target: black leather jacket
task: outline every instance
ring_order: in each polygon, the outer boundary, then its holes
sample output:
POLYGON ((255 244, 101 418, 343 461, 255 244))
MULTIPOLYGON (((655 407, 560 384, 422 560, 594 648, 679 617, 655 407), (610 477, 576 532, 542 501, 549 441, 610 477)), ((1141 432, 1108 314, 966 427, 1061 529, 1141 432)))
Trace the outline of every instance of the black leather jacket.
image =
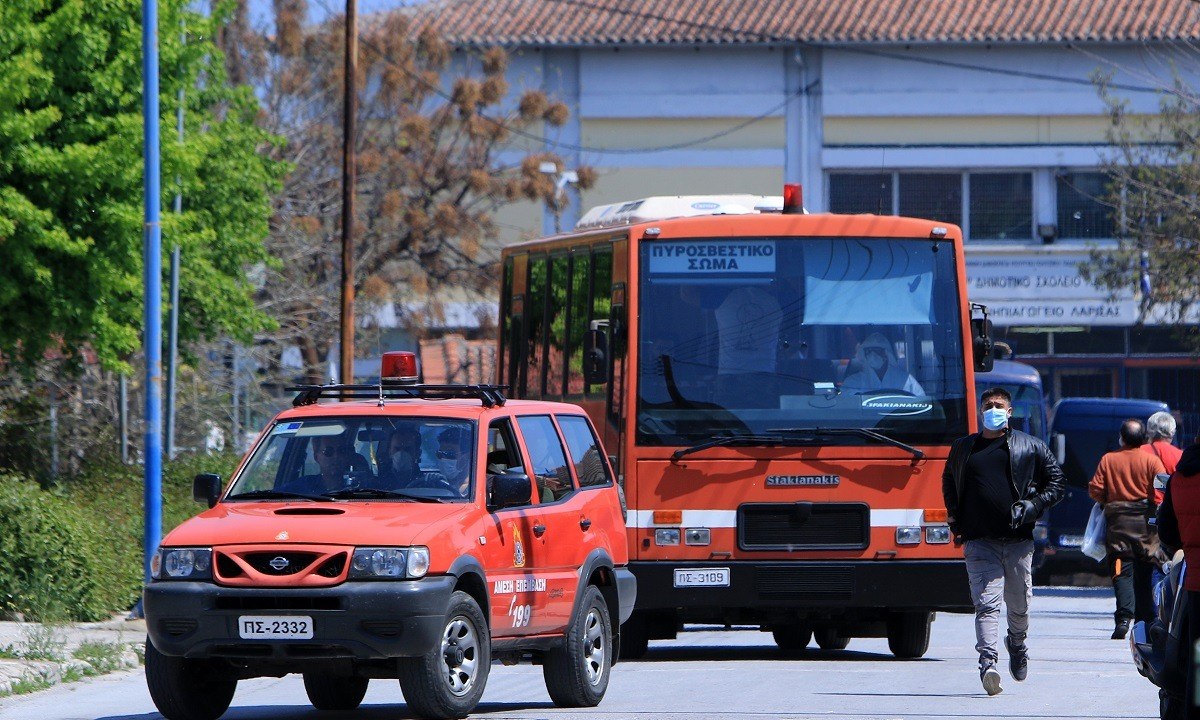
MULTIPOLYGON (((1064 494, 1064 476, 1053 454, 1045 443, 1021 431, 1006 429, 1009 456, 1009 478, 1015 497, 1033 502, 1034 511, 1026 516, 1022 525, 1032 525, 1045 510, 1060 501, 1064 494)), ((962 496, 964 468, 979 432, 960 438, 953 443, 943 474, 942 489, 951 529, 957 535, 958 498, 962 496)))

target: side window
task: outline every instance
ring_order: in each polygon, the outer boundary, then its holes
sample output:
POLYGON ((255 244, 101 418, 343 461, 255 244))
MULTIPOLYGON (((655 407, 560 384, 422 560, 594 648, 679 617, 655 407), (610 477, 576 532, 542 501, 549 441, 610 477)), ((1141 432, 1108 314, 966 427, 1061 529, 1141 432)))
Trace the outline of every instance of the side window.
POLYGON ((524 470, 518 447, 513 439, 513 433, 508 420, 498 420, 491 423, 488 430, 488 448, 486 462, 486 470, 488 474, 498 474, 510 469, 524 470))
POLYGON ((574 464, 580 487, 611 485, 612 480, 597 441, 586 419, 580 416, 558 415, 556 418, 564 436, 574 464))
POLYGON ((529 454, 538 496, 543 503, 556 501, 570 494, 574 490, 570 472, 560 439, 549 416, 526 416, 517 419, 529 454))
POLYGON ((583 340, 588 328, 592 300, 590 289, 590 257, 585 250, 571 254, 570 303, 570 312, 568 340, 567 394, 575 399, 581 397, 584 391, 583 364, 583 340))
POLYGON ((545 305, 547 296, 548 264, 547 258, 543 257, 531 259, 529 264, 528 295, 525 307, 526 319, 526 362, 522 370, 522 390, 521 397, 540 398, 543 392, 544 360, 543 352, 546 328, 545 315, 545 305))
POLYGON ((551 258, 551 275, 548 287, 548 336, 545 356, 546 376, 545 397, 549 399, 562 399, 564 383, 564 370, 568 332, 568 317, 570 284, 569 271, 569 257, 564 254, 551 258))

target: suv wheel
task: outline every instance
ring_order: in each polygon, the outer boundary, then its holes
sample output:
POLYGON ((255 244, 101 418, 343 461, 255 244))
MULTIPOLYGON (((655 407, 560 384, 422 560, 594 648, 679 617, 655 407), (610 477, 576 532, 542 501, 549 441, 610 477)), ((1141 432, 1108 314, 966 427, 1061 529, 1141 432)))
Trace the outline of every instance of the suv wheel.
POLYGON ((610 615, 606 603, 597 586, 589 585, 583 595, 574 618, 567 630, 563 645, 547 652, 542 666, 547 689, 555 705, 562 707, 594 707, 603 699, 608 684, 612 659, 612 632, 610 615))
POLYGON ((362 701, 367 690, 369 679, 351 676, 334 676, 305 672, 303 678, 306 693, 312 705, 318 710, 335 711, 348 711, 356 709, 362 701))
POLYGON ((194 660, 164 655, 158 651, 147 637, 145 648, 145 668, 147 684, 152 699, 159 712, 168 720, 216 720, 228 709, 236 689, 237 680, 224 677, 218 672, 214 660, 194 660))
POLYGON ((478 703, 483 693, 491 662, 489 629, 483 614, 475 600, 466 592, 456 591, 451 596, 440 644, 422 656, 399 659, 399 681, 407 704, 420 718, 464 718, 478 703))

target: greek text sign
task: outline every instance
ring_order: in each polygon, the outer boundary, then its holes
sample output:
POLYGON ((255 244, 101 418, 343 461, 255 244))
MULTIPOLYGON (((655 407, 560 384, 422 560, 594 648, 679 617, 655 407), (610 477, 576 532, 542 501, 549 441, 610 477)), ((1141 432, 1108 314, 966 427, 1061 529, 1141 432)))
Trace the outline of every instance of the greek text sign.
POLYGON ((775 259, 775 241, 756 241, 720 239, 682 242, 668 242, 654 243, 649 246, 649 273, 654 274, 707 274, 774 273, 776 268, 775 259))
POLYGON ((1031 250, 1019 253, 1003 253, 969 252, 967 259, 968 293, 971 300, 988 306, 991 319, 998 325, 1058 326, 1065 325, 1131 325, 1137 320, 1137 305, 1131 292, 1124 293, 1114 301, 1109 299, 1108 292, 1095 286, 1083 278, 1078 266, 1088 258, 1085 251, 1057 252, 1031 250))

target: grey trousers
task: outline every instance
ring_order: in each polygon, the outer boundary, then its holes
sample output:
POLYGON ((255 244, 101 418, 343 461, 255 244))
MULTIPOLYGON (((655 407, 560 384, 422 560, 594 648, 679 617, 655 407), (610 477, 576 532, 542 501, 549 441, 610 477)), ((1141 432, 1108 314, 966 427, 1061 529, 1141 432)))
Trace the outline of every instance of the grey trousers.
POLYGON ((1014 646, 1020 647, 1025 644, 1028 628, 1028 609, 1032 596, 1032 567, 1033 540, 1008 542, 980 539, 967 541, 963 547, 972 598, 975 607, 976 649, 979 654, 981 667, 985 664, 997 662, 999 617, 1002 597, 1007 608, 1008 634, 1014 646))

